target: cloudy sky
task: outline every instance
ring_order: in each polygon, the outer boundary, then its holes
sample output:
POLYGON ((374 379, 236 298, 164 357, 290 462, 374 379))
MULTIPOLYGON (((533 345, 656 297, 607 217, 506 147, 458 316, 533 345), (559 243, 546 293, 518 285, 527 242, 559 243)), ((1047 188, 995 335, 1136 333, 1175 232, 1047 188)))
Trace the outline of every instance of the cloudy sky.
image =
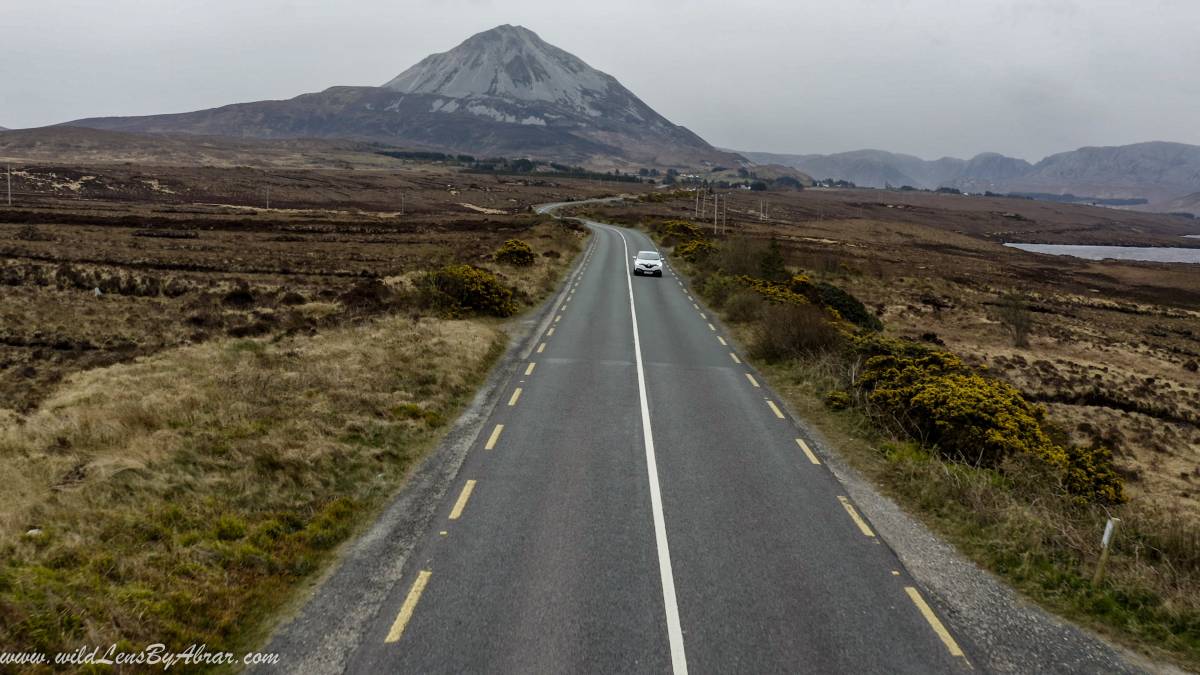
POLYGON ((746 150, 804 153, 879 148, 931 158, 995 151, 1030 159, 1081 146, 1167 140, 1200 144, 1200 2, 1193 0, 767 0, 663 2, 656 0, 505 0, 43 0, 6 3, 0 15, 0 126, 36 126, 89 116, 180 112, 238 102, 287 97, 336 85, 380 85, 429 53, 445 51, 472 34, 502 23, 521 24, 615 77, 662 114, 720 146, 746 150))

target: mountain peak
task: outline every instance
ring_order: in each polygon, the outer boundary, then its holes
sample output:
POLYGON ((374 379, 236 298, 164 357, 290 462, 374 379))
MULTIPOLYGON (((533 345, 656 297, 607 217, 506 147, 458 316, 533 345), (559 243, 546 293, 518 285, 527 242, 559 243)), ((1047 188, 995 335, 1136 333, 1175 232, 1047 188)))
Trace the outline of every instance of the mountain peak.
POLYGON ((716 150, 697 135, 661 116, 613 78, 519 25, 505 24, 471 36, 449 51, 428 56, 381 87, 336 87, 284 101, 262 101, 174 115, 79 120, 70 124, 110 130, 195 133, 244 137, 346 137, 486 156, 525 156, 568 162, 584 162, 597 167, 640 165, 666 166, 735 165, 743 158, 716 150))
POLYGON ((384 88, 403 93, 432 94, 455 99, 494 97, 523 101, 538 101, 563 105, 582 111, 591 110, 591 100, 604 98, 614 86, 620 87, 612 77, 592 68, 571 54, 545 42, 535 32, 523 27, 506 24, 472 36, 451 50, 429 56, 385 84, 384 88))

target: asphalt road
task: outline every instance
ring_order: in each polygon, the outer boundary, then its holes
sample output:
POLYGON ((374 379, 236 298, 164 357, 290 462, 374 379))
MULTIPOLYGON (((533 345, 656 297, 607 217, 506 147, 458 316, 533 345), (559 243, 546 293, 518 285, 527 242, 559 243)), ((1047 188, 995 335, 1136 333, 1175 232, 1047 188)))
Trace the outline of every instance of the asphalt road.
POLYGON ((663 278, 630 277, 631 256, 654 246, 642 233, 590 222, 595 235, 563 303, 485 424, 438 511, 348 664, 348 672, 754 672, 934 673, 971 671, 972 648, 876 535, 830 470, 805 449, 805 439, 766 386, 669 269, 663 278))

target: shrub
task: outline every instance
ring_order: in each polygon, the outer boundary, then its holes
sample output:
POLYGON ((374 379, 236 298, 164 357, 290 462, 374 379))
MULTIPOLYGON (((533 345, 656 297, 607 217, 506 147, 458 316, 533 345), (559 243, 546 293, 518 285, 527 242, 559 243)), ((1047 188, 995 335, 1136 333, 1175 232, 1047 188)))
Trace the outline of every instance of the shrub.
POLYGON ((718 273, 711 273, 699 285, 699 291, 713 306, 719 309, 724 307, 730 296, 738 290, 740 286, 736 280, 726 275, 718 273))
POLYGON ((681 243, 706 239, 701 228, 687 221, 681 220, 667 220, 657 224, 655 228, 665 245, 671 246, 681 243))
POLYGON ((759 259, 758 264, 759 277, 768 281, 779 282, 787 281, 789 277, 780 245, 777 240, 773 238, 768 245, 766 250, 759 259))
POLYGON ((727 319, 732 322, 746 322, 755 320, 759 317, 765 303, 760 295, 750 289, 741 289, 730 295, 726 301, 724 309, 727 319))
POLYGON ((1123 482, 1113 465, 1111 450, 1103 446, 1093 445, 1088 447, 1072 445, 1066 448, 1067 468, 1063 486, 1080 500, 1111 504, 1123 503, 1126 499, 1123 488, 1123 482))
POLYGON ((836 286, 823 282, 817 282, 814 287, 816 299, 821 305, 837 311, 839 315, 851 323, 861 328, 871 331, 882 331, 883 323, 872 313, 856 297, 836 286))
POLYGON ((699 262, 709 257, 717 251, 717 247, 710 242, 700 239, 695 239, 678 245, 675 249, 675 254, 681 258, 690 262, 699 262))
POLYGON ((714 261, 717 268, 732 276, 748 276, 752 277, 760 272, 759 263, 764 251, 764 247, 761 242, 757 242, 745 236, 736 236, 723 242, 719 252, 714 261))
POLYGON ((800 305, 809 304, 805 295, 792 291, 792 285, 774 282, 743 275, 737 278, 743 283, 765 300, 772 303, 800 305))
POLYGON ((843 390, 831 390, 824 396, 824 404, 830 409, 836 411, 845 410, 850 406, 851 400, 849 393, 843 390))
POLYGON ((762 320, 756 328, 750 350, 753 356, 769 361, 777 361, 797 358, 825 351, 831 351, 840 346, 842 339, 841 333, 831 324, 823 311, 812 305, 777 304, 767 306, 762 313, 762 320))
POLYGON ((1103 448, 1064 448, 1052 441, 1044 426, 1044 409, 1026 400, 1017 389, 1001 381, 984 377, 972 371, 954 354, 925 345, 874 335, 857 337, 853 348, 864 361, 856 385, 864 390, 871 405, 891 418, 901 430, 929 445, 948 458, 990 468, 1001 468, 1009 457, 1029 457, 1052 469, 1061 479, 1064 488, 1082 501, 1117 503, 1125 501, 1121 481, 1112 464, 1111 454, 1103 448))
POLYGON ((492 272, 464 264, 446 266, 429 274, 422 280, 421 285, 426 304, 443 309, 453 315, 469 310, 500 317, 506 317, 515 314, 518 308, 511 289, 503 285, 492 272))
POLYGON ((1012 337, 1014 346, 1020 348, 1025 348, 1029 346, 1028 338, 1032 327, 1032 318, 1026 298, 1019 293, 1014 292, 1006 295, 1002 298, 999 315, 999 319, 1009 331, 1012 337))
POLYGON ((520 266, 529 266, 533 264, 535 260, 535 255, 528 243, 518 239, 509 239, 500 247, 494 255, 495 261, 499 263, 520 266))

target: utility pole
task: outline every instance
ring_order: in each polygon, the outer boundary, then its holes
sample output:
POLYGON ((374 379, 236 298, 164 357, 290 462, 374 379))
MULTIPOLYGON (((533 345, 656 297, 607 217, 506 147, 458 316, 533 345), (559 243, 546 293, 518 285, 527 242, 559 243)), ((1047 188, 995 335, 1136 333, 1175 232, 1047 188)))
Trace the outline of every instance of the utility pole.
POLYGON ((694 213, 693 218, 696 219, 699 217, 700 191, 698 186, 695 191, 695 198, 694 213))
POLYGON ((10 206, 12 205, 11 178, 11 165, 7 165, 6 170, 7 194, 7 205, 10 206))
POLYGON ((718 217, 719 194, 714 194, 714 206, 713 225, 713 229, 715 235, 717 233, 718 217))
POLYGON ((270 187, 269 184, 266 188, 266 208, 270 210, 270 187))
POLYGON ((404 200, 404 194, 405 193, 401 192, 400 197, 400 215, 403 216, 404 214, 405 207, 404 200))

